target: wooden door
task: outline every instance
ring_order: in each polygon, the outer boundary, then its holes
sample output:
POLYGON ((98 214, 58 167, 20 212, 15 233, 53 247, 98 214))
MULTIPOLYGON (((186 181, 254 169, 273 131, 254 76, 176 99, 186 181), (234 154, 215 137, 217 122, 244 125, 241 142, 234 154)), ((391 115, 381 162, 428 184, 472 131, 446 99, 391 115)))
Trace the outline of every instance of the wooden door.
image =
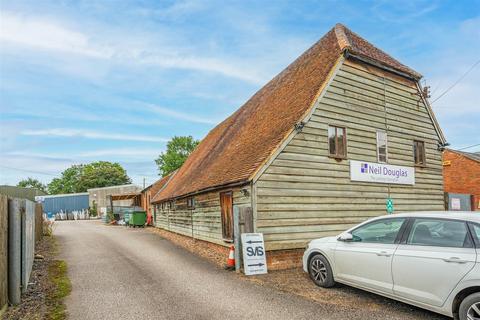
POLYGON ((233 197, 232 192, 224 192, 220 194, 221 215, 222 227, 222 236, 225 241, 233 241, 233 197))

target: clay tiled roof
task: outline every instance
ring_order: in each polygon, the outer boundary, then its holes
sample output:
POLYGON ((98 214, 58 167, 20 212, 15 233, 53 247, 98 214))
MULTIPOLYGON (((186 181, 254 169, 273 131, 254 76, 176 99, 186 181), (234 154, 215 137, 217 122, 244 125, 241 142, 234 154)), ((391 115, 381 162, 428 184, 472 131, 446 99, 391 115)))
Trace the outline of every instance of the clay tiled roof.
POLYGON ((248 182, 262 165, 277 148, 294 127, 309 111, 316 99, 322 87, 328 80, 329 74, 344 51, 372 60, 377 63, 410 75, 416 78, 418 74, 360 37, 341 24, 337 24, 334 28, 255 94, 237 111, 217 126, 206 136, 164 189, 153 198, 153 203, 229 184, 248 182))
POLYGON ((164 177, 163 177, 155 182, 149 187, 150 189, 151 199, 153 200, 159 191, 161 191, 167 184, 175 173, 176 172, 173 172, 168 175, 164 177))

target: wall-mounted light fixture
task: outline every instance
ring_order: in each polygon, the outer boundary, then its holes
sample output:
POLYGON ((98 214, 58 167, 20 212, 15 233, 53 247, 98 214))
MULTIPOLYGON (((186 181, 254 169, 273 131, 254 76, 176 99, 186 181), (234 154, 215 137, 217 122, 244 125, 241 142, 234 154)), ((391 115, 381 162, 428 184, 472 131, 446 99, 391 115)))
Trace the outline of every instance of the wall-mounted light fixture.
POLYGON ((446 147, 450 145, 450 143, 446 142, 445 143, 439 142, 438 142, 437 146, 437 150, 439 151, 443 151, 447 148, 446 147))
POLYGON ((242 187, 241 192, 243 196, 248 196, 249 194, 249 192, 247 188, 243 188, 242 187))
POLYGON ((300 122, 295 124, 294 127, 297 132, 301 132, 303 128, 305 125, 306 124, 302 121, 300 122))

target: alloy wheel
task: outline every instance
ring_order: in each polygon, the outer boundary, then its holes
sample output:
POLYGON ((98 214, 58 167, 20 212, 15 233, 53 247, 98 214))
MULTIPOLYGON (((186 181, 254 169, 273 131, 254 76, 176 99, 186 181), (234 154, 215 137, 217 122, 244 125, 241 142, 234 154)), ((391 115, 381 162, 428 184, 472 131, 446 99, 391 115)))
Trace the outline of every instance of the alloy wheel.
POLYGON ((315 259, 312 263, 311 270, 313 278, 317 281, 320 280, 322 283, 326 281, 327 275, 327 269, 325 265, 321 260, 317 259, 315 259))
POLYGON ((470 307, 467 312, 467 319, 470 320, 480 320, 480 302, 476 302, 478 303, 475 303, 471 306, 470 307))

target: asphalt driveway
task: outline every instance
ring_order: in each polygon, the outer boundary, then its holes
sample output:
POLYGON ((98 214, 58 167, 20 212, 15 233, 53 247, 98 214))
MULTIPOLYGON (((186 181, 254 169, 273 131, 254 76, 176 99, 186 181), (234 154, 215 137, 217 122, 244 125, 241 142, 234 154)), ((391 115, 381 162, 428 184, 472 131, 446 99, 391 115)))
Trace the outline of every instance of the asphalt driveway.
POLYGON ((69 319, 256 319, 424 319, 427 314, 431 318, 436 316, 417 309, 400 308, 400 310, 387 306, 374 310, 357 305, 348 306, 345 302, 341 307, 334 304, 323 304, 259 283, 248 281, 235 274, 221 269, 162 238, 157 234, 140 229, 130 229, 103 225, 98 221, 61 221, 56 224, 55 234, 61 246, 61 258, 67 261, 73 291, 66 301, 69 319))

